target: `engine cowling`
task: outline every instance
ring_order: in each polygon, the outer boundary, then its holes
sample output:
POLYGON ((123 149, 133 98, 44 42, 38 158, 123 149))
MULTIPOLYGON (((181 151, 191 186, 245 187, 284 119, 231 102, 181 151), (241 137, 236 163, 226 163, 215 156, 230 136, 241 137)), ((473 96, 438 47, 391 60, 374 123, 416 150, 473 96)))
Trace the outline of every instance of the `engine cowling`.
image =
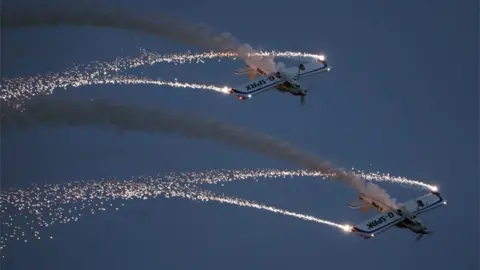
POLYGON ((299 69, 303 71, 304 69, 305 71, 305 67, 304 64, 301 64, 297 67, 299 67, 299 69))

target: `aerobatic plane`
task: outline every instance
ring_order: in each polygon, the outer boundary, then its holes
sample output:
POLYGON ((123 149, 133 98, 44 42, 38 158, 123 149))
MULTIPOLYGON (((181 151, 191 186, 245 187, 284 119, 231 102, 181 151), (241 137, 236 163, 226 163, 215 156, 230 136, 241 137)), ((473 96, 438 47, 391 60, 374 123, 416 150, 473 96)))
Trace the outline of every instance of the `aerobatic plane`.
POLYGON ((300 85, 298 81, 299 79, 331 70, 331 69, 324 57, 320 57, 316 62, 304 63, 297 66, 274 72, 268 72, 261 68, 250 64, 243 68, 235 71, 235 74, 249 74, 251 81, 256 75, 260 75, 261 77, 245 84, 231 89, 229 94, 235 94, 240 100, 244 100, 266 91, 273 89, 275 89, 283 93, 287 92, 295 96, 300 96, 302 105, 305 105, 305 97, 309 91, 300 85))
MULTIPOLYGON (((373 206, 381 212, 382 213, 355 226, 350 230, 365 239, 369 239, 382 232, 395 226, 399 228, 406 228, 418 235, 417 240, 421 239, 425 235, 433 233, 427 229, 427 226, 416 216, 448 203, 441 197, 440 192, 432 191, 432 192, 412 200, 402 203, 398 209, 392 209, 374 200, 362 200, 362 201, 372 205, 374 203, 379 206, 373 206)), ((359 208, 363 206, 356 207, 359 205, 357 204, 351 204, 351 208, 359 208)))

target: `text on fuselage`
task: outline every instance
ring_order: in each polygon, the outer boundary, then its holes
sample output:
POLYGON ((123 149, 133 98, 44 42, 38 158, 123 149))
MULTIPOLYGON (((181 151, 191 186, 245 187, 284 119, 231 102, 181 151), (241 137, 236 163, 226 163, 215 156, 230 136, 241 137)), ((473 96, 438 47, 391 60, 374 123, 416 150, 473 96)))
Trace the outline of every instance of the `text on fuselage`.
MULTIPOLYGON (((267 81, 264 79, 260 79, 262 80, 258 80, 258 81, 253 83, 246 86, 246 90, 252 90, 260 86, 267 84, 267 81)), ((268 80, 269 79, 271 81, 275 80, 275 77, 273 76, 269 76, 268 80)))
POLYGON ((393 212, 389 212, 387 215, 379 217, 379 218, 368 223, 367 222, 367 227, 370 229, 375 227, 386 222, 389 219, 393 218, 395 216, 393 212))

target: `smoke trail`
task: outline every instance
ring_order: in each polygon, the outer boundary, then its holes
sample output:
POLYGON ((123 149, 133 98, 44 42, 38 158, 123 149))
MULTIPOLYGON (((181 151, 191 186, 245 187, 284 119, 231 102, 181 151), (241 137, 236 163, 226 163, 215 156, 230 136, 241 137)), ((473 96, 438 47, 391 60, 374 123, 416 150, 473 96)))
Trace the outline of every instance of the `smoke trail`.
MULTIPOLYGON (((268 73, 272 73, 278 70, 277 64, 275 63, 273 55, 264 57, 257 55, 251 55, 256 52, 250 45, 246 44, 243 44, 238 47, 237 52, 239 56, 239 57, 243 59, 247 65, 259 67, 268 73)), ((283 63, 279 63, 283 68, 284 64, 283 63)))
POLYGON ((378 199, 396 209, 396 204, 384 190, 372 183, 368 182, 352 173, 348 173, 341 169, 334 168, 315 155, 301 151, 288 143, 273 137, 229 124, 215 119, 204 118, 184 112, 176 112, 160 108, 150 109, 142 109, 129 106, 110 105, 103 101, 94 102, 87 104, 67 102, 44 101, 25 106, 27 111, 23 113, 13 109, 9 109, 5 106, 2 107, 2 126, 9 127, 8 123, 17 123, 26 126, 30 124, 40 123, 58 125, 95 125, 99 126, 112 125, 123 131, 130 130, 152 132, 163 132, 180 133, 184 136, 209 139, 213 141, 247 149, 275 158, 283 160, 304 168, 316 170, 329 174, 368 195, 378 199))
POLYGON ((236 48, 239 44, 236 38, 228 33, 214 35, 209 27, 203 24, 193 25, 181 20, 172 18, 164 14, 156 14, 154 19, 150 14, 143 14, 137 17, 127 13, 118 9, 114 10, 102 11, 98 9, 83 7, 76 7, 75 9, 65 10, 67 9, 59 10, 31 9, 11 10, 2 14, 2 28, 36 27, 37 26, 60 26, 64 25, 77 26, 82 26, 105 27, 114 28, 145 33, 167 38, 184 43, 189 44, 207 49, 222 50, 231 50, 236 48))
POLYGON ((82 26, 105 27, 121 29, 129 31, 134 31, 166 38, 205 49, 219 51, 232 51, 238 53, 241 58, 247 62, 252 61, 257 65, 273 72, 275 69, 275 64, 272 59, 263 59, 258 56, 254 56, 254 59, 248 59, 248 55, 257 53, 249 44, 241 44, 237 38, 227 32, 219 34, 214 34, 212 29, 205 24, 199 24, 195 25, 167 15, 158 13, 152 14, 142 13, 141 16, 134 16, 128 11, 119 9, 117 6, 114 11, 111 6, 107 11, 102 11, 97 7, 90 7, 84 6, 82 7, 57 8, 47 9, 45 7, 39 8, 17 9, 4 11, 1 18, 1 28, 8 28, 32 27, 41 26, 82 26))

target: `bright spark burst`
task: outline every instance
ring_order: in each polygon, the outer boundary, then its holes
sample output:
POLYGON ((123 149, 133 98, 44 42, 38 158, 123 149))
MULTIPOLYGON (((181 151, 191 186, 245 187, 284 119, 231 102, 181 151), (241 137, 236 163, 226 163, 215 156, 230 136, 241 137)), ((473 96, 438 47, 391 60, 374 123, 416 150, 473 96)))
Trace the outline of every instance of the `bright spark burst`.
MULTIPOLYGON (((235 53, 219 53, 211 52, 194 54, 190 53, 161 55, 156 53, 147 52, 143 50, 141 56, 134 58, 118 58, 112 62, 93 62, 87 65, 78 65, 63 72, 40 75, 25 78, 21 77, 13 78, 3 78, 1 88, 0 99, 8 103, 15 101, 22 102, 33 97, 41 94, 46 95, 52 94, 54 90, 58 88, 77 87, 95 84, 151 84, 162 85, 179 88, 185 88, 204 89, 216 91, 222 93, 228 93, 228 87, 161 80, 154 80, 146 78, 138 78, 131 76, 121 76, 117 72, 146 65, 152 65, 162 63, 182 64, 195 62, 204 64, 204 60, 209 60, 225 58, 235 58, 239 56, 235 53)), ((282 52, 272 51, 268 52, 264 51, 260 51, 254 55, 300 59, 304 58, 317 59, 321 59, 322 55, 311 54, 302 52, 294 52, 288 51, 282 52)))
MULTIPOLYGON (((352 228, 350 225, 344 225, 303 214, 293 212, 257 203, 223 195, 216 195, 211 192, 197 189, 198 185, 224 183, 239 180, 253 179, 258 181, 259 178, 315 177, 328 178, 329 174, 305 170, 255 169, 241 169, 239 170, 211 170, 202 172, 174 173, 167 174, 162 177, 138 177, 127 180, 109 180, 73 182, 56 185, 35 186, 25 189, 14 189, 0 193, 2 227, 4 228, 0 241, 0 250, 5 249, 7 241, 12 240, 27 242, 30 237, 41 240, 40 231, 47 229, 56 224, 64 224, 77 221, 88 212, 93 214, 112 209, 118 210, 124 204, 120 201, 138 199, 145 200, 162 196, 166 198, 177 197, 200 201, 212 201, 259 209, 331 226, 350 232, 352 228)), ((386 174, 360 172, 355 173, 373 181, 385 181, 422 187, 429 186, 421 182, 399 177, 392 177, 386 174)), ((53 239, 53 235, 46 238, 53 239)))
POLYGON ((342 229, 346 232, 352 232, 353 228, 353 226, 349 225, 342 225, 342 229))

